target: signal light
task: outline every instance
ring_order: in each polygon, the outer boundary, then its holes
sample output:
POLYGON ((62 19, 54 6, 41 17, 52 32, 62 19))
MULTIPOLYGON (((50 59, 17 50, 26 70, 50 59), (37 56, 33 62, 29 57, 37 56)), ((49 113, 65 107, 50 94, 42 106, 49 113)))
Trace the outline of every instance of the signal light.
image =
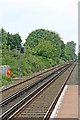
POLYGON ((21 47, 20 52, 23 53, 24 53, 24 47, 21 47))

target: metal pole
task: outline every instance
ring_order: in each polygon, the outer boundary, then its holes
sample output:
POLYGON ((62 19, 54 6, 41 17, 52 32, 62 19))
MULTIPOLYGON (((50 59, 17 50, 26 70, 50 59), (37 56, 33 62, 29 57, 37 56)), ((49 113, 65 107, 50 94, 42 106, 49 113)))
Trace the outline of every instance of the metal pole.
POLYGON ((20 59, 20 54, 18 54, 18 77, 21 78, 21 69, 20 66, 21 68, 20 59))
POLYGON ((21 67, 20 58, 20 54, 18 50, 17 49, 17 45, 16 48, 16 53, 18 64, 18 77, 21 78, 21 72, 20 65, 21 67))
POLYGON ((9 54, 10 52, 10 45, 8 46, 9 50, 9 54))

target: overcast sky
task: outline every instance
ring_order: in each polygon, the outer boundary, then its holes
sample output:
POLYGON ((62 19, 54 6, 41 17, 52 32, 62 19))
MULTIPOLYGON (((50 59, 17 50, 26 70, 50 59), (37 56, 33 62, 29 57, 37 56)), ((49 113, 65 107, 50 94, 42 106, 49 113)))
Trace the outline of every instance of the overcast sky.
POLYGON ((36 29, 40 29, 41 28, 50 30, 55 31, 62 37, 64 42, 66 43, 68 41, 75 41, 77 44, 78 38, 78 1, 80 0, 0 0, 0 24, 0 28, 3 27, 6 31, 14 34, 19 32, 20 35, 23 41, 26 39, 30 32, 31 32, 36 29))

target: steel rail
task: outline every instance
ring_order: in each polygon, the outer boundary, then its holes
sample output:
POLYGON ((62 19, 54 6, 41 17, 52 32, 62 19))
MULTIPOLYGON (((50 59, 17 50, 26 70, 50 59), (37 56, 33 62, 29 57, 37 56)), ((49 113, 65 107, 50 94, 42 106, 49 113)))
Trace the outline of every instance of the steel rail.
POLYGON ((27 96, 24 98, 11 108, 0 116, 1 119, 2 117, 2 120, 4 120, 8 119, 6 120, 10 119, 17 113, 16 110, 19 110, 21 106, 22 109, 22 105, 23 107, 26 102, 29 103, 32 99, 32 97, 33 99, 35 95, 41 93, 39 92, 43 90, 41 89, 43 89, 49 84, 51 84, 51 82, 55 81, 64 71, 72 65, 73 64, 69 64, 67 65, 62 69, 59 69, 54 77, 50 78, 49 79, 49 80, 40 86, 35 90, 27 96), (60 71, 59 72, 59 70, 60 70, 60 71), (30 101, 30 99, 31 99, 31 100, 30 101), (12 117, 11 118, 11 116, 12 116, 12 117))
MULTIPOLYGON (((56 72, 63 68, 64 66, 61 67, 57 70, 53 70, 55 71, 42 79, 32 84, 31 86, 27 87, 24 88, 18 91, 10 96, 6 98, 0 102, 0 107, 4 106, 4 105, 9 103, 11 101, 15 99, 20 95, 27 91, 28 91, 34 87, 36 85, 40 83, 47 78, 54 74, 56 73, 54 72, 56 72)), ((66 66, 66 65, 65 64, 65 66, 66 66)))
POLYGON ((51 105, 48 110, 43 119, 44 120, 49 120, 52 113, 57 103, 60 96, 63 91, 65 86, 69 79, 76 65, 76 63, 73 68, 70 72, 70 73, 65 81, 59 91, 51 105))
POLYGON ((26 79, 24 77, 25 80, 19 82, 6 88, 2 88, 0 92, 2 92, 12 88, 23 83, 25 83, 25 82, 37 77, 38 76, 48 72, 57 68, 65 64, 66 63, 62 64, 61 64, 51 68, 40 72, 26 79))
MULTIPOLYGON (((15 88, 15 87, 25 83, 28 81, 33 79, 37 77, 38 75, 38 78, 41 74, 42 75, 46 73, 50 73, 49 72, 54 70, 54 71, 59 67, 64 65, 65 64, 61 64, 59 65, 58 65, 54 67, 47 70, 42 71, 35 75, 30 77, 23 81, 18 82, 20 83, 14 84, 12 85, 5 89, 4 89, 1 91, 0 92, 2 94, 1 92, 6 92, 4 91, 9 90, 15 88)), ((15 93, 16 95, 17 96, 19 92, 23 89, 25 88, 19 88, 21 89, 17 90, 11 94, 6 97, 5 97, 1 100, 0 101, 0 106, 4 104, 5 103, 6 105, 8 100, 9 102, 12 95, 14 99, 15 93)), ((34 84, 33 82, 32 86, 34 84)), ((34 82, 36 82, 35 80, 34 82)), ((31 86, 30 84, 29 86, 31 86)), ((67 63, 66 62, 66 64, 67 64, 67 63)), ((45 77, 44 76, 44 78, 45 78, 45 77)))

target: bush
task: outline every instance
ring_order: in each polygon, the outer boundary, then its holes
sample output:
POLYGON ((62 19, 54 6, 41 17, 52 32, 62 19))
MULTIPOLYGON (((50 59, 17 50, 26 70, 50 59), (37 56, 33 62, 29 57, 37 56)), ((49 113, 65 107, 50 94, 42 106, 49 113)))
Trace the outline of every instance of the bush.
POLYGON ((12 78, 9 78, 5 76, 2 76, 2 78, 0 78, 0 87, 6 85, 12 81, 12 78))

